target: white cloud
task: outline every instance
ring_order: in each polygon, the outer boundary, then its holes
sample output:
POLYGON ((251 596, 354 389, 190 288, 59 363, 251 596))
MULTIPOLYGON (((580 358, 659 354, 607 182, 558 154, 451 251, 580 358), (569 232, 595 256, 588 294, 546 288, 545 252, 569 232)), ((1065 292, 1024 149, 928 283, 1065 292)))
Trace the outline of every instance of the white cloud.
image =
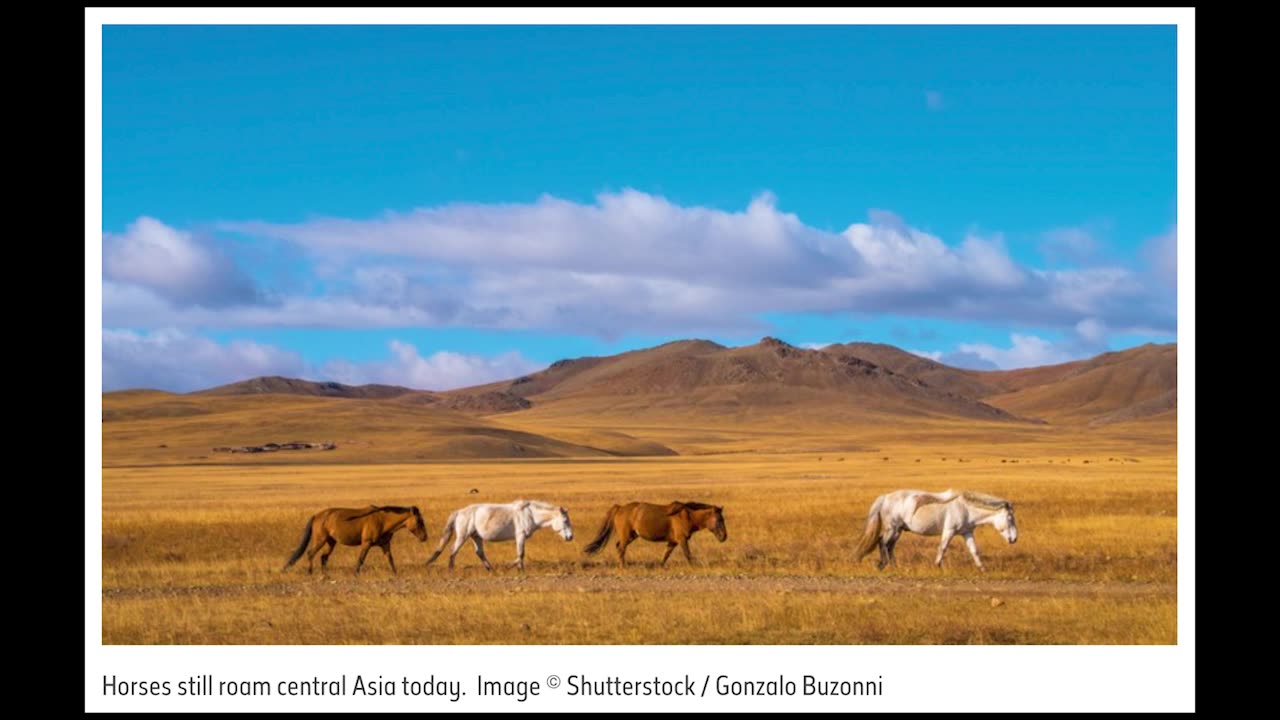
POLYGON ((199 390, 264 375, 273 375, 356 384, 375 383, 398 385, 417 389, 446 390, 518 377, 544 367, 513 351, 489 357, 442 350, 423 358, 413 345, 396 340, 389 342, 390 359, 356 363, 340 360, 329 362, 318 368, 308 365, 299 354, 275 346, 240 340, 222 343, 171 328, 148 333, 108 329, 103 331, 103 391, 143 388, 183 392, 199 390))
POLYGON ((625 190, 618 193, 601 193, 594 204, 580 204, 545 195, 529 204, 454 204, 369 220, 322 219, 300 224, 226 223, 225 229, 295 242, 318 255, 348 254, 379 255, 493 272, 515 268, 571 271, 588 275, 695 280, 699 283, 736 285, 754 281, 802 286, 813 278, 843 274, 858 258, 838 237, 804 225, 795 215, 778 211, 773 197, 766 193, 754 198, 743 212, 729 212, 703 207, 682 207, 641 191, 625 190))
POLYGON ((388 345, 393 357, 389 360, 357 364, 344 361, 327 364, 322 371, 325 378, 349 384, 381 383, 430 390, 448 390, 515 378, 543 368, 545 365, 530 361, 518 352, 508 352, 492 357, 465 354, 448 351, 438 351, 426 357, 421 356, 414 345, 393 339, 388 345))
POLYGON ((223 254, 190 233, 174 229, 155 219, 145 216, 132 223, 122 235, 104 234, 103 271, 106 279, 148 290, 180 306, 195 304, 214 307, 253 301, 257 295, 253 283, 223 254))
POLYGON ((1013 333, 1010 337, 1010 346, 1003 348, 984 343, 960 343, 954 352, 944 354, 940 361, 955 366, 976 369, 1011 369, 1061 363, 1093 356, 1108 349, 1108 327, 1100 319, 1091 317, 1082 320, 1074 326, 1073 332, 1056 341, 1047 340, 1036 335, 1013 333))
POLYGON ((1077 337, 1083 342, 1095 346, 1104 346, 1106 342, 1108 332, 1105 324, 1101 321, 1095 318, 1086 318, 1075 325, 1075 330, 1077 337))
POLYGON ((1049 259, 1072 262, 1082 262, 1091 260, 1100 251, 1100 245, 1093 232, 1088 229, 1079 227, 1069 227, 1050 230, 1044 234, 1044 239, 1040 245, 1041 252, 1049 259))
POLYGON ((944 353, 940 351, 926 351, 910 349, 906 352, 935 361, 942 361, 944 353))
MULTIPOLYGON (((302 254, 319 291, 272 294, 273 301, 219 306, 182 301, 182 294, 149 274, 109 273, 104 284, 104 326, 116 327, 234 328, 239 327, 470 327, 564 331, 612 338, 628 333, 676 334, 743 333, 766 329, 759 316, 772 312, 865 312, 1042 326, 1066 330, 1087 317, 1098 318, 1114 329, 1139 326, 1173 329, 1174 307, 1151 294, 1139 274, 1122 267, 1042 270, 1013 261, 999 236, 969 236, 952 246, 885 211, 871 211, 869 222, 852 224, 840 234, 815 228, 778 209, 772 195, 762 194, 740 212, 676 205, 658 196, 629 190, 599 195, 594 203, 582 204, 546 196, 527 204, 455 204, 367 220, 321 219, 296 224, 230 223, 222 229, 254 236, 247 242, 277 241, 302 254)), ((138 245, 162 253, 165 242, 138 245)), ((174 234, 157 232, 172 246, 174 234)))
POLYGON ((1061 363, 1073 359, 1069 353, 1059 345, 1038 336, 1014 333, 1010 336, 1011 344, 1008 348, 1000 348, 986 343, 963 343, 958 346, 959 352, 970 354, 1000 369, 1009 369, 1061 363))
POLYGON ((140 333, 127 330, 104 329, 102 344, 103 389, 107 391, 134 388, 161 389, 180 392, 202 389, 262 375, 297 376, 303 372, 304 364, 301 355, 272 346, 240 340, 222 344, 177 330, 169 329, 140 333))

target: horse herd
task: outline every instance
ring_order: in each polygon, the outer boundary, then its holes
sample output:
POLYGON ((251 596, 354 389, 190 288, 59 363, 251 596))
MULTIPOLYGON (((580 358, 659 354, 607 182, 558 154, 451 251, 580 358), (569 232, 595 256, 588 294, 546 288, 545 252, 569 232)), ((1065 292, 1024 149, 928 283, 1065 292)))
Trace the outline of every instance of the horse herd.
MULTIPOLYGON (((949 544, 957 534, 962 537, 978 569, 984 569, 974 538, 975 527, 989 523, 1010 545, 1018 540, 1012 502, 980 492, 948 490, 938 493, 915 490, 900 490, 877 497, 867 514, 863 533, 854 551, 856 561, 879 548, 878 569, 897 563, 893 551, 902 531, 942 537, 934 563, 940 567, 949 544)), ((523 571, 526 541, 540 528, 549 527, 568 542, 575 536, 566 507, 535 500, 519 500, 505 504, 472 504, 451 513, 445 523, 439 545, 427 561, 427 566, 436 561, 452 538, 448 564, 453 570, 455 557, 468 539, 486 570, 494 570, 485 553, 485 541, 515 541, 517 559, 511 564, 523 571)), ((321 571, 325 572, 330 555, 338 544, 361 547, 354 572, 358 574, 370 550, 376 546, 384 552, 392 571, 396 572, 390 544, 395 532, 405 528, 422 543, 429 537, 424 519, 417 506, 369 506, 365 508, 328 508, 309 518, 298 546, 281 570, 288 570, 305 552, 311 574, 315 555, 320 552, 321 571)), ((687 542, 694 533, 705 528, 723 543, 728 536, 723 507, 703 503, 675 501, 664 505, 640 502, 610 507, 595 538, 583 549, 586 554, 598 553, 613 536, 619 567, 625 567, 627 547, 636 539, 666 543, 663 566, 678 546, 691 566, 694 562, 687 542)))

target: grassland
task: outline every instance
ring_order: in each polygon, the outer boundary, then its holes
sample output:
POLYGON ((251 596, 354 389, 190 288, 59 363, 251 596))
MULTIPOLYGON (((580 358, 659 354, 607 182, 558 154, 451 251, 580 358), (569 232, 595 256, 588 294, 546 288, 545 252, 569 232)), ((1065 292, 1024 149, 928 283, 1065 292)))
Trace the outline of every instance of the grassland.
MULTIPOLYGON (((1036 427, 994 431, 962 424, 846 432, 742 430, 610 426, 678 449, 676 457, 594 457, 376 464, 373 449, 277 462, 247 457, 183 465, 181 451, 151 463, 139 449, 160 437, 148 431, 130 444, 116 437, 103 471, 102 640, 110 644, 249 644, 720 643, 724 644, 965 643, 1135 644, 1176 642, 1177 460, 1168 426, 1138 423, 1111 426, 1105 432, 1036 427), (899 566, 878 573, 871 558, 854 563, 850 553, 873 497, 899 487, 980 489, 1015 501, 1020 535, 1012 547, 987 527, 976 536, 989 570, 980 574, 957 541, 940 571, 930 563, 938 540, 906 534, 898 547, 899 566), (474 501, 506 502, 519 496, 556 502, 569 507, 577 536, 571 544, 544 530, 528 543, 526 573, 503 567, 489 575, 466 546, 455 571, 423 564, 449 511, 474 501), (338 548, 327 577, 280 569, 310 515, 322 507, 371 504, 419 504, 432 531, 427 545, 403 533, 393 542, 400 574, 393 577, 380 553, 371 554, 364 574, 352 577, 356 549, 338 548), (690 568, 677 552, 665 569, 657 567, 663 547, 639 541, 629 551, 630 568, 617 570, 611 548, 594 557, 582 554, 610 504, 632 500, 706 500, 726 507, 727 543, 700 532, 691 543, 697 564, 690 568)), ((584 443, 599 429, 558 419, 541 429, 533 414, 521 427, 584 443)), ((513 558, 512 544, 490 544, 494 564, 513 558)))

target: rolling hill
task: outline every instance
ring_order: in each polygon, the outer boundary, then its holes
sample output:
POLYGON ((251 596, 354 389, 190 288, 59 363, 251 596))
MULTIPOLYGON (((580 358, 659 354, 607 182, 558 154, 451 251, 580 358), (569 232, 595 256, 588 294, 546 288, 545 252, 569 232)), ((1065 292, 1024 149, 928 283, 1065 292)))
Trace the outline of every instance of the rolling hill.
POLYGON ((383 400, 317 397, 308 394, 180 395, 150 391, 104 394, 102 427, 104 464, 128 464, 222 462, 407 462, 448 459, 574 457, 675 454, 668 448, 619 433, 577 437, 579 443, 503 426, 445 408, 383 400), (232 448, 296 442, 336 444, 336 452, 305 450, 245 454, 226 451, 232 448))
POLYGON ((278 394, 346 398, 381 399, 396 397, 413 392, 408 388, 397 386, 373 384, 353 386, 335 382, 320 382, 276 376, 263 376, 191 393, 196 395, 224 396, 278 394))
POLYGON ((968 396, 933 387, 909 374, 901 373, 848 352, 801 349, 774 338, 765 338, 755 345, 731 348, 703 340, 680 341, 612 356, 560 361, 543 371, 509 381, 461 391, 506 392, 530 400, 533 414, 562 413, 633 417, 678 414, 724 419, 775 418, 794 414, 840 422, 880 416, 946 417, 990 421, 1018 421, 1015 415, 968 396))
POLYGON ((1044 418, 1056 423, 1102 425, 1154 417, 1176 420, 1177 396, 1177 344, 1147 344, 1123 351, 1105 353, 1090 359, 1057 365, 984 374, 1003 391, 988 398, 991 403, 1015 413, 1044 418))
POLYGON ((1177 408, 1177 344, 1148 344, 1122 351, 1105 353, 1089 359, 1059 364, 1002 371, 982 371, 957 368, 915 355, 889 345, 856 342, 824 348, 824 352, 846 353, 865 358, 897 373, 913 377, 934 388, 982 400, 1021 417, 1043 418, 1051 422, 1102 425, 1164 415, 1177 408))
POLYGON ((498 383, 440 392, 385 385, 352 385, 266 376, 186 394, 137 389, 103 394, 104 462, 118 464, 232 462, 410 462, 447 459, 652 456, 691 452, 734 452, 733 447, 805 447, 803 437, 824 438, 816 447, 852 447, 869 433, 984 432, 1009 437, 1040 428, 1066 427, 1090 430, 1138 422, 1177 425, 1177 344, 1143 346, 1070 363, 1008 371, 978 371, 956 368, 887 345, 854 342, 811 351, 768 337, 752 345, 730 348, 705 340, 685 340, 611 356, 561 360, 538 372, 498 383), (247 455, 212 452, 218 448, 294 442, 337 444, 337 453, 306 450, 247 455))

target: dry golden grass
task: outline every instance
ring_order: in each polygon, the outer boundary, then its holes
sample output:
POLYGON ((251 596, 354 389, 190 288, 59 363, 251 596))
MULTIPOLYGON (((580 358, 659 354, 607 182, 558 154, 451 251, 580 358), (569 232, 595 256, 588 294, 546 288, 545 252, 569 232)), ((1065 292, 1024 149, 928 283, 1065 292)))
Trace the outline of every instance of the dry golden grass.
MULTIPOLYGON (((1137 424, 1091 433, 1019 426, 996 432, 976 425, 922 423, 856 435, 805 428, 608 427, 679 449, 681 457, 447 461, 416 464, 252 464, 240 458, 230 465, 106 467, 103 478, 103 643, 262 643, 417 643, 667 644, 672 643, 1175 643, 1176 637, 1176 458, 1168 427, 1137 424), (959 541, 952 544, 943 570, 931 566, 937 539, 906 534, 898 547, 899 567, 877 573, 872 557, 856 563, 849 557, 870 502, 880 493, 904 487, 977 489, 1009 498, 1016 503, 1020 542, 1010 547, 989 527, 976 534, 989 571, 979 574, 959 541), (459 554, 457 571, 423 565, 450 510, 472 502, 506 502, 520 497, 547 500, 569 507, 577 536, 571 544, 544 530, 529 542, 525 574, 503 567, 485 574, 468 543, 459 554), (352 577, 357 549, 341 546, 332 556, 329 579, 305 575, 305 559, 287 573, 279 572, 310 515, 323 507, 372 504, 419 504, 432 532, 425 546, 403 532, 394 541, 400 574, 392 577, 380 552, 371 552, 364 575, 352 577), (595 557, 581 555, 610 505, 635 499, 662 502, 683 498, 723 504, 729 531, 727 543, 700 532, 690 543, 699 565, 688 567, 678 551, 665 569, 656 566, 664 547, 639 541, 628 551, 632 567, 618 571, 611 546, 595 557)), ((488 555, 498 566, 514 557, 512 543, 489 544, 488 555)), ((579 439, 594 431, 589 421, 558 424, 579 439)), ((554 435, 532 412, 520 428, 554 435)))

